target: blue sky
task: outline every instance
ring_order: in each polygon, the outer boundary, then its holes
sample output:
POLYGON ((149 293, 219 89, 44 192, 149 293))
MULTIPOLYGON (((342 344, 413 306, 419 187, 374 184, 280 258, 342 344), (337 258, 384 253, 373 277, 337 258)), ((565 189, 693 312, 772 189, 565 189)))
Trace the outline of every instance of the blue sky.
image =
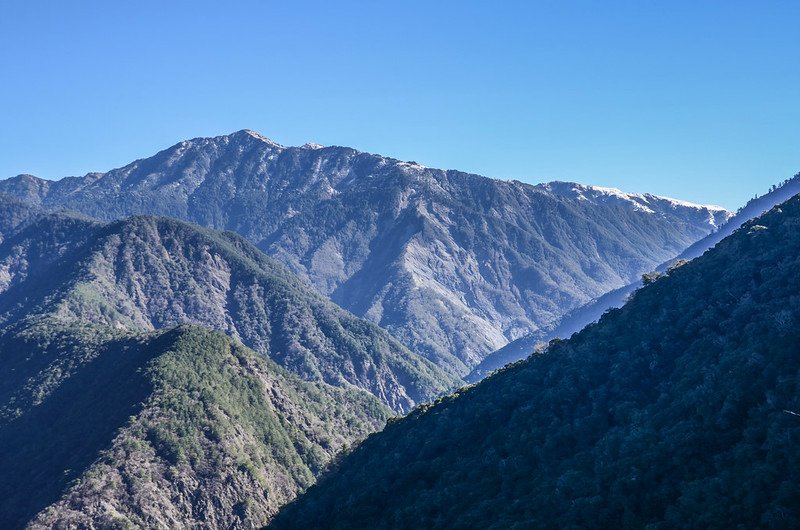
POLYGON ((800 171, 800 2, 561 1, 479 2, 459 1, 347 2, 238 1, 224 2, 53 2, 5 0, 0 7, 0 178, 26 172, 49 178, 106 170, 149 155, 184 138, 222 134, 248 127, 289 146, 312 142, 350 146, 428 165, 523 181, 569 180, 659 194, 735 208, 770 185, 800 171))

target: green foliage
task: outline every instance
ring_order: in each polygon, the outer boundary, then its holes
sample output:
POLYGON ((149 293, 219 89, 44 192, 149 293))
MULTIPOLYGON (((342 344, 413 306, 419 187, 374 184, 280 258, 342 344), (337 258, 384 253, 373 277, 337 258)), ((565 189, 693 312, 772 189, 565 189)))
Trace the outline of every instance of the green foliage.
POLYGON ((146 343, 136 337, 93 326, 64 327, 50 319, 42 319, 29 326, 0 334, 0 411, 0 512, 0 528, 16 528, 46 505, 57 500, 63 491, 78 479, 117 430, 126 423, 148 393, 149 385, 140 371, 152 354, 146 343))
MULTIPOLYGON (((250 516, 261 522, 297 492, 309 486, 316 475, 343 449, 383 425, 390 411, 366 391, 303 381, 269 360, 218 333, 191 325, 142 336, 84 324, 65 325, 54 318, 40 318, 0 334, 0 380, 4 407, 0 435, 0 528, 16 528, 53 502, 57 504, 39 516, 39 525, 75 525, 66 506, 91 505, 101 510, 86 509, 80 516, 104 528, 108 523, 105 505, 134 527, 148 526, 144 512, 162 518, 165 503, 189 522, 194 518, 193 507, 174 500, 183 498, 169 488, 188 483, 195 503, 219 490, 216 501, 236 504, 249 497, 250 516), (161 504, 151 507, 153 492, 142 498, 130 492, 153 491, 161 504), (56 502, 66 493, 66 505, 56 502)), ((216 518, 231 521, 244 516, 219 508, 216 518)))
POLYGON ((337 455, 383 425, 390 412, 385 403, 400 411, 454 386, 455 380, 408 350, 381 329, 342 310, 313 291, 289 271, 234 234, 215 232, 175 220, 141 217, 102 225, 67 213, 41 217, 0 242, 0 358, 0 528, 16 528, 35 515, 40 527, 149 527, 156 518, 168 525, 210 517, 221 527, 261 523, 308 485, 337 455), (193 326, 173 327, 188 322, 223 330, 257 349, 258 354, 221 334, 193 326))
POLYGON ((10 196, 0 193, 0 242, 17 230, 19 226, 24 224, 30 220, 37 212, 32 206, 10 196))
POLYGON ((663 276, 661 272, 649 272, 641 275, 642 285, 646 286, 651 284, 663 276))
POLYGON ((736 233, 699 258, 639 290, 623 309, 611 311, 580 333, 429 407, 422 407, 368 439, 300 499, 283 510, 270 528, 742 528, 789 528, 800 519, 800 420, 790 412, 800 410, 800 356, 796 355, 800 337, 800 198, 794 198, 736 233))
POLYGON ((65 320, 81 320, 131 330, 154 330, 189 322, 225 332, 308 380, 320 380, 337 386, 354 385, 368 390, 398 412, 409 410, 415 404, 457 387, 458 380, 407 349, 379 327, 351 315, 320 296, 296 276, 236 234, 216 232, 176 220, 141 216, 104 225, 64 215, 44 217, 0 246, 0 265, 6 264, 13 273, 5 293, 0 283, 0 323, 10 324, 33 314, 55 314, 65 320))

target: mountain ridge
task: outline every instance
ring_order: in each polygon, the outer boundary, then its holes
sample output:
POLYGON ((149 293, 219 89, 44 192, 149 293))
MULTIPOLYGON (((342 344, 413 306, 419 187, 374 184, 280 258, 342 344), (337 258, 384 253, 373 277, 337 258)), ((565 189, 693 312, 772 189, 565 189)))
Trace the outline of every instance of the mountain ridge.
MULTIPOLYGON (((141 527, 188 528, 257 528, 307 485, 336 455, 383 425, 388 418, 454 386, 458 382, 395 341, 386 332, 332 304, 281 265, 235 233, 221 233, 172 218, 141 216, 105 223, 77 214, 36 212, 27 207, 30 216, 14 226, 0 244, 0 424, 0 525, 4 528, 94 528, 141 527)), ((18 212, 0 209, 0 226, 15 225, 18 212)))
POLYGON ((54 313, 61 319, 87 321, 119 329, 154 331, 186 322, 222 331, 308 380, 322 380, 334 385, 355 385, 374 394, 396 411, 404 411, 454 386, 458 381, 400 345, 379 327, 356 318, 323 298, 282 266, 236 234, 213 232, 175 219, 141 216, 105 223, 58 214, 45 217, 0 245, 0 322, 7 326, 34 313, 54 313))
MULTIPOLYGON (((589 324, 597 321, 605 311, 621 307, 632 293, 643 285, 640 278, 636 281, 613 290, 590 302, 563 315, 561 319, 548 328, 522 337, 491 353, 484 359, 465 377, 466 381, 473 383, 505 365, 525 358, 533 352, 536 347, 544 347, 550 340, 567 338, 589 324)), ((773 187, 764 195, 752 199, 723 224, 710 234, 691 245, 679 254, 655 267, 654 272, 664 274, 669 268, 688 260, 695 259, 743 226, 747 222, 794 196, 800 193, 800 172, 792 177, 773 187)))
POLYGON ((501 181, 452 170, 439 170, 342 147, 284 147, 248 130, 229 135, 188 140, 109 172, 45 182, 21 177, 0 181, 0 191, 45 208, 68 208, 106 220, 138 214, 165 215, 241 234, 341 306, 384 327, 405 344, 454 375, 463 376, 485 356, 511 340, 548 325, 566 312, 608 291, 624 285, 708 233, 728 212, 652 198, 652 214, 626 200, 582 201, 571 190, 560 193, 516 181, 501 181))
POLYGON ((747 223, 697 259, 673 269, 638 290, 623 308, 613 310, 569 339, 552 343, 546 350, 504 368, 479 383, 414 411, 366 440, 304 494, 281 511, 268 528, 275 530, 298 528, 572 528, 791 527, 798 516, 800 452, 794 441, 800 430, 795 412, 800 406, 797 390, 800 286, 800 196, 796 196, 747 223))
MULTIPOLYGON (((0 350, 16 371, 41 372, 18 389, 3 411, 0 437, 4 450, 0 458, 0 521, 4 528, 114 528, 137 527, 188 528, 254 528, 266 522, 278 508, 311 483, 314 477, 338 452, 380 427, 391 413, 376 398, 361 390, 305 381, 221 333, 189 325, 147 333, 132 334, 102 326, 60 322, 46 317, 0 334, 0 350)), ((9 382, 7 367, 0 370, 0 390, 9 382)))

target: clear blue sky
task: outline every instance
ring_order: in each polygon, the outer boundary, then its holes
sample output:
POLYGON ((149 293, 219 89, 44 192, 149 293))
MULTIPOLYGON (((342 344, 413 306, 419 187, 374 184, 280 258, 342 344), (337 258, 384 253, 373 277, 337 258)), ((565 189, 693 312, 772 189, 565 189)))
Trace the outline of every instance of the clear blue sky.
POLYGON ((106 170, 152 154, 182 139, 250 128, 289 146, 310 141, 354 147, 428 165, 532 182, 561 179, 655 193, 735 208, 776 181, 800 172, 800 2, 672 1, 550 1, 490 2, 406 0, 400 2, 228 1, 163 1, 107 2, 4 0, 0 6, 0 178, 26 172, 49 178, 106 170))

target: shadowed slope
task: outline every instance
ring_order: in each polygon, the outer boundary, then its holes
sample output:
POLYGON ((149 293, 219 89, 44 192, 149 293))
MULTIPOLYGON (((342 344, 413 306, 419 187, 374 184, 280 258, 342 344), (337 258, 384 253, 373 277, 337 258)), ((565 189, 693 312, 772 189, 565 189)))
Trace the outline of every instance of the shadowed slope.
POLYGON ((58 319, 38 317, 0 335, 0 356, 13 368, 0 371, 7 398, 2 403, 0 474, 0 518, 3 528, 19 528, 33 516, 32 528, 253 528, 266 522, 276 509, 312 482, 314 477, 338 451, 381 426, 390 412, 366 392, 304 381, 221 334, 189 326, 152 334, 132 334, 84 324, 60 325, 58 319), (22 374, 14 387, 9 393, 10 380, 22 374), (39 369, 25 369, 31 362, 39 369))

